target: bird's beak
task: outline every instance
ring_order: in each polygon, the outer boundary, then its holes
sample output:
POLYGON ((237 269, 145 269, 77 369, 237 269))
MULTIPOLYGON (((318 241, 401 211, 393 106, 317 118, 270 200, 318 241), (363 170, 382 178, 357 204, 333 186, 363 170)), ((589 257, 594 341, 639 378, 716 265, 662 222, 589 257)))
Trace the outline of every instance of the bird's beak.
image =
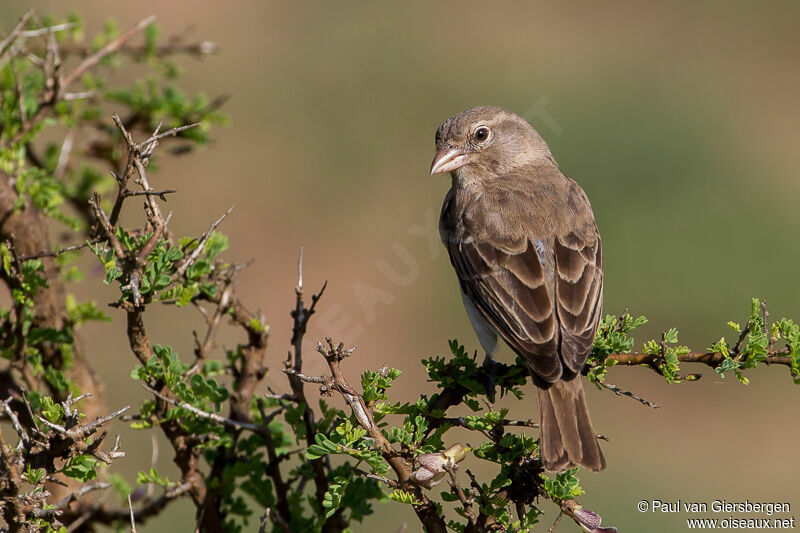
POLYGON ((461 149, 448 146, 439 151, 433 159, 430 171, 431 175, 439 173, 451 172, 469 163, 470 161, 470 155, 461 149))

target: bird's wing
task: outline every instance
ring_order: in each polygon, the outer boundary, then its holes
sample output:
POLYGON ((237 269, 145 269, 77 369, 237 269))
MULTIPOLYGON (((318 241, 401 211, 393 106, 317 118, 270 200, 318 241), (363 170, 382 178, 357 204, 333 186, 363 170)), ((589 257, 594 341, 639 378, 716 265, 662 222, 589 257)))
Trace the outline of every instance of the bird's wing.
POLYGON ((520 253, 510 253, 490 242, 461 241, 453 239, 446 241, 450 257, 466 297, 470 298, 483 316, 515 351, 523 357, 537 374, 550 383, 562 375, 562 365, 558 355, 558 326, 555 308, 542 267, 533 243, 529 242, 527 247, 520 253))
POLYGON ((450 202, 446 202, 443 212, 443 238, 465 295, 470 298, 483 316, 513 349, 526 360, 536 374, 549 383, 560 379, 566 365, 570 374, 580 372, 589 354, 600 318, 603 280, 600 239, 589 208, 589 219, 577 229, 548 240, 548 244, 537 243, 533 234, 511 247, 502 242, 494 242, 488 234, 457 239, 456 217, 450 202))
POLYGON ((588 238, 582 238, 573 231, 554 240, 555 266, 555 292, 557 304, 557 315, 561 336, 560 352, 563 363, 574 373, 579 373, 583 367, 590 352, 599 323, 602 306, 602 291, 603 277, 601 244, 599 236, 596 231, 588 238))

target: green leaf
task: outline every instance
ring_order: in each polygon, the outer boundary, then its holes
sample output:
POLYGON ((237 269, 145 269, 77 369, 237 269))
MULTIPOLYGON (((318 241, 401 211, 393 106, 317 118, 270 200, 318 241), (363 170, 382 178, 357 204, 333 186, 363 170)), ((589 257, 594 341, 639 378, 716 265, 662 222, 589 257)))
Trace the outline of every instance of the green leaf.
POLYGON ((322 506, 328 509, 325 516, 326 518, 330 518, 340 507, 345 490, 349 482, 349 478, 342 476, 336 476, 333 482, 329 484, 328 490, 325 494, 322 502, 322 506))
POLYGON ((44 468, 32 468, 30 464, 26 464, 26 470, 23 475, 24 479, 30 484, 37 485, 42 482, 45 478, 47 473, 44 468))
POLYGON ((59 403, 54 402, 50 395, 41 397, 39 409, 41 409, 42 416, 52 423, 58 424, 63 422, 64 413, 62 405, 59 403))
POLYGON ((63 471, 64 474, 69 477, 82 482, 97 478, 97 473, 95 467, 97 463, 97 459, 90 455, 80 455, 69 460, 63 471))
POLYGON ((88 321, 93 320, 106 322, 110 322, 111 318, 97 308, 95 302, 89 301, 78 303, 73 294, 68 294, 66 298, 66 308, 70 321, 79 326, 88 321))
POLYGON ((578 478, 575 475, 577 468, 573 468, 561 473, 557 474, 555 478, 551 478, 541 475, 544 481, 543 486, 544 490, 552 497, 559 500, 563 500, 572 499, 585 493, 580 486, 578 478))
POLYGON ((153 483, 165 487, 170 487, 176 484, 165 477, 160 476, 156 468, 151 468, 149 472, 139 471, 137 475, 137 484, 148 484, 153 483))
POLYGON ((411 493, 401 489, 395 489, 387 496, 392 500, 401 503, 413 505, 418 503, 414 497, 411 493))

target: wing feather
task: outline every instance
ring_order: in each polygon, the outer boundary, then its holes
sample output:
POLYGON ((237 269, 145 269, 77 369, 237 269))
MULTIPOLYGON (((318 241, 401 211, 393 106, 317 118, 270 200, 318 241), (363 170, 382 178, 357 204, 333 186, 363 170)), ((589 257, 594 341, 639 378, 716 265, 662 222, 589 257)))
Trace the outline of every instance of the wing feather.
POLYGON ((555 381, 562 375, 562 365, 558 355, 558 330, 554 303, 534 245, 530 242, 520 254, 509 253, 487 242, 481 243, 458 241, 447 241, 448 250, 465 294, 471 297, 476 306, 509 345, 528 362, 532 369, 546 381, 555 381))
POLYGON ((602 269, 601 244, 599 236, 595 234, 592 240, 579 238, 573 231, 565 236, 556 238, 554 243, 556 262, 556 297, 558 318, 562 340, 560 354, 565 365, 573 372, 577 373, 581 371, 590 352, 600 319, 603 274, 602 269))

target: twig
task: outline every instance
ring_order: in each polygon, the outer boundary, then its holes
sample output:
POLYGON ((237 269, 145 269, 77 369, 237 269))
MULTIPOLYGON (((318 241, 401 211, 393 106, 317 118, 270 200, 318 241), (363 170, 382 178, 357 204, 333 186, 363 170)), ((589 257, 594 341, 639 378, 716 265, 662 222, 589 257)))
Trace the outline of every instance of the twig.
MULTIPOLYGON (((292 529, 288 522, 278 513, 272 513, 270 508, 267 508, 264 516, 279 526, 284 533, 293 533, 292 529)), ((262 521, 262 526, 266 526, 265 525, 262 521)), ((259 531, 262 531, 261 527, 259 531)))
POLYGON ((298 372, 292 368, 285 368, 281 370, 287 375, 295 377, 301 381, 308 383, 317 384, 321 385, 327 389, 339 390, 334 388, 336 385, 332 378, 325 376, 311 376, 298 372))
POLYGON ((230 208, 210 226, 209 230, 201 236, 201 238, 197 246, 187 260, 185 260, 175 272, 172 277, 172 282, 174 282, 181 278, 192 264, 198 259, 205 245, 213 232, 234 209, 235 205, 230 208))
POLYGON ((167 200, 165 195, 174 193, 178 192, 175 190, 168 189, 161 191, 124 191, 124 197, 146 196, 157 196, 163 201, 167 200))
POLYGON ((477 526, 476 517, 472 505, 472 500, 467 498, 457 478, 455 471, 455 467, 451 464, 447 464, 443 467, 450 477, 450 483, 451 487, 458 497, 462 505, 462 507, 468 519, 470 528, 473 529, 477 526))
MULTIPOLYGON (((509 419, 505 418, 497 424, 506 427, 525 427, 537 429, 541 425, 532 419, 523 420, 509 419)), ((443 423, 447 423, 453 426, 462 427, 470 429, 468 421, 465 417, 443 417, 439 418, 431 418, 431 420, 436 422, 437 426, 443 423)), ((610 441, 607 436, 600 434, 595 434, 596 438, 606 441, 610 441)))
POLYGON ((243 429, 249 430, 259 434, 263 434, 265 430, 263 425, 254 424, 235 420, 212 413, 206 412, 187 403, 165 396, 149 386, 143 383, 142 385, 146 390, 162 400, 176 407, 187 410, 200 417, 205 418, 232 428, 243 429))
POLYGON ((738 360, 741 355, 741 347, 744 340, 750 331, 750 326, 749 321, 742 330, 738 339, 732 350, 734 355, 734 359, 738 360))
POLYGON ((560 509, 559 513, 551 527, 549 528, 547 533, 553 533, 564 515, 564 511, 560 509))
POLYGON ((127 496, 128 505, 130 513, 130 517, 131 531, 132 533, 136 533, 136 529, 134 512, 131 498, 130 491, 127 496))
POLYGON ((26 394, 25 390, 22 390, 21 393, 23 400, 23 402, 26 407, 27 413, 33 424, 32 428, 31 428, 34 433, 38 435, 42 435, 40 429, 37 423, 36 424, 36 419, 33 413, 33 410, 29 401, 26 394))
POLYGON ((66 434, 67 430, 63 427, 57 424, 51 422, 45 418, 39 415, 36 415, 36 418, 50 428, 57 432, 62 434, 66 434))
POLYGON ((628 397, 633 399, 648 407, 656 409, 660 407, 658 404, 649 401, 615 385, 609 383, 604 380, 600 380, 599 382, 601 386, 613 392, 618 395, 628 397))
POLYGON ((155 192, 150 188, 146 175, 145 168, 157 144, 158 139, 175 134, 198 124, 178 127, 159 134, 161 124, 159 124, 152 136, 141 143, 137 144, 119 116, 116 112, 112 117, 113 122, 122 134, 128 149, 127 160, 121 174, 112 173, 118 185, 118 190, 110 218, 111 226, 116 225, 119 218, 124 200, 129 197, 142 195, 146 197, 146 205, 148 209, 148 218, 155 218, 154 228, 157 230, 159 226, 165 224, 157 205, 151 197, 158 196, 166 202, 165 195, 169 191, 155 192), (133 192, 127 189, 128 182, 134 169, 136 170, 139 176, 138 181, 141 185, 143 190, 139 192, 133 192))
POLYGON ((59 180, 66 169, 74 142, 76 128, 72 127, 67 132, 62 143, 57 164, 55 169, 53 172, 53 180, 59 180))
POLYGON ((73 413, 71 407, 87 397, 91 397, 93 393, 87 393, 80 395, 77 397, 73 397, 73 393, 70 391, 68 395, 67 399, 61 402, 64 409, 65 415, 68 418, 73 418, 73 413))
POLYGON ((777 338, 771 335, 768 319, 770 315, 767 309, 767 304, 765 299, 761 303, 762 315, 764 326, 764 332, 768 339, 768 351, 773 351, 775 343, 777 342, 777 338))
POLYGON ((400 484, 396 481, 376 474, 365 471, 356 467, 352 467, 352 471, 358 475, 366 478, 375 480, 385 484, 393 488, 400 488, 400 484))
MULTIPOLYGON (((174 36, 167 40, 167 44, 157 46, 154 50, 142 45, 133 45, 126 43, 119 47, 116 51, 137 59, 142 58, 152 51, 154 56, 159 57, 171 56, 181 54, 195 56, 200 59, 207 55, 216 54, 222 49, 218 44, 210 41, 186 42, 179 42, 180 37, 174 36)), ((68 56, 86 57, 94 53, 94 49, 84 44, 71 42, 61 45, 61 55, 68 56)), ((39 51, 34 46, 33 51, 39 51)))
POLYGON ((104 500, 108 494, 108 490, 100 496, 97 502, 90 506, 84 511, 73 521, 72 521, 67 529, 67 533, 71 533, 80 529, 83 525, 85 523, 95 518, 97 513, 103 509, 104 500))
POLYGON ((71 493, 54 504, 55 509, 64 509, 71 503, 77 500, 86 494, 93 491, 106 489, 110 487, 110 483, 101 481, 91 483, 81 486, 79 489, 71 493))
MULTIPOLYGON (((171 501, 184 495, 190 491, 192 486, 189 482, 185 482, 176 486, 170 487, 159 497, 155 499, 148 499, 143 501, 143 505, 138 509, 134 509, 134 516, 136 520, 142 520, 156 515, 171 501)), ((70 527, 74 524, 77 526, 90 518, 96 523, 111 524, 125 520, 130 520, 131 506, 127 506, 123 509, 109 509, 102 506, 103 505, 95 505, 80 507, 72 513, 80 517, 87 516, 83 521, 77 520, 73 521, 70 527)))
MULTIPOLYGON (((44 68, 44 61, 40 57, 33 53, 29 50, 23 47, 12 44, 8 49, 13 53, 9 55, 16 56, 23 56, 33 64, 40 68, 44 68)), ((0 66, 3 66, 8 60, 5 56, 0 56, 0 66)))
POLYGON ((127 405, 103 417, 98 417, 92 422, 83 426, 69 430, 68 433, 73 438, 84 438, 95 432, 98 427, 114 419, 130 409, 130 405, 127 405))
POLYGON ((73 28, 76 25, 73 23, 63 23, 57 25, 29 30, 20 31, 18 35, 24 38, 29 38, 41 36, 46 34, 55 32, 62 31, 73 28))
POLYGON ((298 267, 298 281, 297 290, 302 293, 303 287, 303 246, 300 246, 299 250, 298 267))
POLYGON ((65 77, 62 83, 62 89, 66 89, 73 81, 81 76, 105 57, 118 49, 125 43, 135 36, 156 20, 156 15, 151 15, 130 28, 115 39, 108 43, 95 53, 83 60, 75 69, 72 73, 65 77))
POLYGON ((62 100, 67 102, 72 101, 90 99, 95 97, 99 95, 98 91, 94 90, 90 90, 88 91, 82 91, 78 92, 64 93, 61 98, 62 100))
MULTIPOLYGON (((312 296, 312 301, 310 306, 306 309, 303 298, 303 246, 300 247, 298 262, 298 283, 295 289, 295 307, 290 314, 293 320, 292 333, 292 338, 290 342, 293 347, 294 362, 292 366, 295 373, 300 373, 302 370, 302 349, 304 336, 307 330, 308 323, 311 317, 315 313, 316 305, 324 293, 327 286, 327 281, 323 283, 322 287, 318 293, 312 296)), ((290 378, 290 383, 294 396, 303 404, 305 400, 302 384, 297 380, 290 378)), ((291 360, 287 360, 287 367, 291 364, 291 360)), ((296 374, 286 372, 291 376, 296 374)))
POLYGON ((46 257, 57 257, 65 253, 79 250, 89 246, 95 245, 105 241, 105 239, 99 240, 89 241, 79 244, 74 245, 54 251, 48 252, 41 252, 36 254, 19 257, 21 261, 26 261, 28 260, 46 257))
POLYGON ((20 438, 20 445, 28 445, 30 441, 30 438, 26 432, 25 432, 20 423, 17 416, 10 407, 10 403, 13 399, 13 397, 9 397, 9 398, 3 401, 3 406, 4 410, 11 421, 14 428, 20 438))
POLYGON ((297 399, 291 394, 280 394, 272 392, 273 393, 263 393, 263 397, 267 399, 279 400, 284 400, 297 403, 297 399))
MULTIPOLYGON (((147 209, 148 221, 154 226, 154 233, 162 231, 166 224, 157 203, 152 195, 145 195, 145 205, 147 209)), ((149 184, 145 170, 146 160, 144 155, 137 155, 133 162, 138 174, 138 181, 144 191, 148 192, 152 190, 149 184)))
POLYGON ((155 133, 149 138, 137 145, 137 149, 141 152, 146 151, 151 145, 155 145, 160 139, 171 136, 177 136, 178 133, 201 125, 202 124, 199 122, 189 124, 173 128, 167 131, 160 133, 155 133))
POLYGON ((29 9, 20 19, 15 26, 9 33, 0 43, 0 56, 2 56, 19 35, 26 24, 33 14, 34 13, 33 9, 29 9))
POLYGON ((265 513, 261 516, 258 533, 266 533, 266 526, 270 520, 271 508, 267 506, 264 512, 265 513))
POLYGON ((116 257, 121 261, 127 261, 127 256, 115 233, 111 223, 101 205, 99 195, 95 192, 89 200, 89 204, 93 209, 97 219, 99 222, 104 232, 106 237, 113 249, 116 257))
POLYGON ((228 311, 230 303, 233 297, 233 280, 230 276, 226 281, 219 301, 216 306, 213 316, 209 318, 208 314, 198 302, 193 301, 194 306, 202 313, 208 326, 204 340, 201 344, 194 330, 193 333, 195 340, 195 362, 185 375, 190 376, 198 371, 209 352, 215 339, 217 329, 222 318, 228 311))
MULTIPOLYGON (((295 306, 290 314, 292 318, 292 337, 290 341, 292 348, 285 363, 285 370, 288 376, 293 395, 298 403, 307 405, 302 414, 306 433, 306 442, 309 447, 314 443, 314 436, 317 431, 315 425, 314 412, 306 398, 303 384, 305 381, 302 372, 302 355, 304 338, 310 318, 314 314, 317 303, 324 292, 328 282, 324 283, 320 291, 312 297, 311 305, 306 308, 303 296, 303 249, 301 246, 297 264, 298 272, 298 282, 295 288, 295 306), (294 360, 293 366, 290 359, 293 354, 294 360)), ((329 487, 324 465, 321 458, 310 462, 314 475, 315 494, 319 501, 323 501, 329 487)), ((333 515, 328 520, 330 525, 340 519, 340 515, 333 515)))

